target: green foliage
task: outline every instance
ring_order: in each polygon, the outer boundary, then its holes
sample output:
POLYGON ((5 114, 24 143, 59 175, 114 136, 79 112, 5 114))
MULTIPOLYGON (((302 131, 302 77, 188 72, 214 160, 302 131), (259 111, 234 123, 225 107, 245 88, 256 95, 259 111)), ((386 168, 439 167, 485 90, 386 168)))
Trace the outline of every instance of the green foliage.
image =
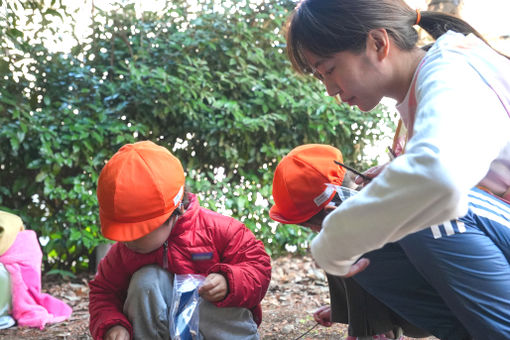
MULTIPOLYGON (((243 2, 200 1, 200 8, 190 8, 187 1, 170 1, 161 12, 145 12, 137 17, 134 5, 123 3, 108 11, 95 10, 90 34, 86 40, 77 44, 70 53, 52 52, 38 36, 30 39, 18 24, 2 26, 0 76, 0 207, 21 215, 26 224, 44 237, 45 269, 81 271, 87 269, 89 255, 97 244, 104 241, 100 235, 95 188, 99 172, 107 159, 123 144, 147 138, 167 147, 179 157, 187 170, 190 191, 199 193, 203 205, 239 218, 264 242, 271 253, 278 254, 293 248, 303 252, 312 235, 298 226, 277 226, 266 214, 271 203, 272 174, 279 159, 294 147, 304 143, 324 143, 340 147, 347 163, 363 168, 362 150, 379 137, 378 123, 387 121, 387 114, 379 109, 367 114, 336 103, 325 95, 322 85, 310 78, 297 76, 291 69, 284 53, 283 23, 295 3, 289 0, 258 4, 243 2), (224 173, 218 178, 219 168, 224 173)), ((59 2, 45 11, 51 19, 71 15, 59 2)), ((6 15, 16 17, 13 9, 6 15)))
POLYGON ((27 226, 34 229, 43 237, 46 268, 71 268, 76 271, 88 269, 88 256, 97 244, 103 241, 99 236, 95 187, 99 171, 116 146, 135 141, 132 133, 145 127, 127 126, 120 118, 120 108, 104 106, 103 80, 91 72, 77 56, 60 53, 50 53, 44 43, 21 41, 12 49, 4 39, 2 46, 5 53, 2 60, 7 64, 0 75, 3 83, 0 90, 0 206, 20 215, 27 226))

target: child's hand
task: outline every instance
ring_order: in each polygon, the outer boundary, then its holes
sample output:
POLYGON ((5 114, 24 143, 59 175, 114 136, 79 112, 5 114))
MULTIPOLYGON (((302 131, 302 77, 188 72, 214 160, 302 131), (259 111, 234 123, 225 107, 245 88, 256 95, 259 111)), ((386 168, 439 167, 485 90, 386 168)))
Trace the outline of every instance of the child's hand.
POLYGON ((326 327, 330 327, 332 326, 331 317, 331 309, 330 305, 325 305, 316 310, 313 315, 315 321, 321 325, 326 327))
POLYGON ((228 286, 226 278, 222 274, 216 273, 210 273, 206 278, 202 285, 198 291, 199 295, 204 299, 210 302, 215 302, 223 300, 227 294, 228 290, 228 286))
POLYGON ((122 326, 118 325, 112 327, 108 330, 103 338, 105 340, 130 340, 130 334, 127 329, 122 326))

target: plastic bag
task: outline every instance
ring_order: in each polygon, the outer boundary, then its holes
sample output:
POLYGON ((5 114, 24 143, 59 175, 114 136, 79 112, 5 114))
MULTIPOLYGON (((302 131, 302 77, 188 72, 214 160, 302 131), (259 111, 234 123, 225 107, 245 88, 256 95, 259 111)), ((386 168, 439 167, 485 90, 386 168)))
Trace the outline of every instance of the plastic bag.
POLYGON ((331 189, 336 191, 338 193, 340 200, 341 198, 342 203, 349 198, 357 194, 359 191, 346 187, 338 185, 327 183, 326 186, 331 189))
POLYGON ((198 288, 206 278, 204 276, 196 274, 174 274, 173 296, 171 309, 170 326, 170 334, 172 340, 195 340, 199 339, 199 306, 201 299, 198 294, 198 288))

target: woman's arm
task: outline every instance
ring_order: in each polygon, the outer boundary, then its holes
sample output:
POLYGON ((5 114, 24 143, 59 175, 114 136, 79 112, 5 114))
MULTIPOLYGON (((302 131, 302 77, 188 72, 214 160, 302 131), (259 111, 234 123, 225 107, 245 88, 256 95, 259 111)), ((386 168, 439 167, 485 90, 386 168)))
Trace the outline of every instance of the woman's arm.
POLYGON ((405 153, 394 160, 356 196, 346 201, 325 219, 321 233, 312 241, 312 254, 321 267, 332 274, 343 275, 347 273, 351 264, 364 253, 381 247, 386 243, 396 241, 409 234, 427 227, 464 215, 467 211, 466 193, 481 181, 487 172, 491 163, 508 142, 508 117, 497 97, 473 69, 458 59, 440 55, 426 63, 420 72, 417 87, 417 98, 418 104, 413 136, 409 142, 405 153))

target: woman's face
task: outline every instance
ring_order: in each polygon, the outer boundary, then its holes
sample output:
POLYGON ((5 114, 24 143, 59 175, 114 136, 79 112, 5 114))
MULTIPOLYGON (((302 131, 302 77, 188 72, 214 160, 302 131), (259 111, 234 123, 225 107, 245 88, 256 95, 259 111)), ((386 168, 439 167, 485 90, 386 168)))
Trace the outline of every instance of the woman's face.
POLYGON ((351 106, 357 105, 361 111, 368 111, 372 109, 379 103, 383 96, 384 82, 383 62, 380 58, 377 49, 367 41, 367 46, 366 50, 359 53, 355 53, 348 51, 344 51, 336 53, 328 57, 320 57, 309 51, 303 51, 305 57, 314 72, 314 75, 325 85, 328 95, 333 96, 339 96, 341 100, 351 106))
POLYGON ((173 227, 178 218, 179 217, 174 215, 166 222, 159 227, 148 234, 140 238, 133 241, 125 242, 124 243, 128 248, 138 253, 144 254, 149 253, 156 250, 161 247, 168 238, 173 227))

